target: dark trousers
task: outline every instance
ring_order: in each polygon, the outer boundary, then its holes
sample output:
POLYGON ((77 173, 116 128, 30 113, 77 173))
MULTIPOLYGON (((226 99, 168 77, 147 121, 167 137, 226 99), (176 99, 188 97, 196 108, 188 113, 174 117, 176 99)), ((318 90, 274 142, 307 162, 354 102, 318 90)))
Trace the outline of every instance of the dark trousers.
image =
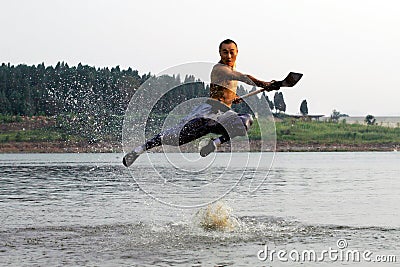
POLYGON ((249 114, 238 114, 230 110, 229 115, 226 111, 227 116, 222 115, 218 121, 208 118, 201 117, 199 118, 195 118, 183 124, 180 124, 172 128, 168 129, 146 141, 145 146, 145 150, 164 144, 174 146, 179 146, 193 141, 210 133, 218 134, 221 142, 222 143, 228 142, 231 138, 238 136, 244 136, 249 129, 253 122, 252 116, 249 114))

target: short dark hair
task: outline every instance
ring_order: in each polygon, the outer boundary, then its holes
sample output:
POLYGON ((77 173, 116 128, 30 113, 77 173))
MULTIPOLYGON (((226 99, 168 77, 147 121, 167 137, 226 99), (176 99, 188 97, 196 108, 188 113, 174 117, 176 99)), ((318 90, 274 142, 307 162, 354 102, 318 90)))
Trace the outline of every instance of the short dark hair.
POLYGON ((219 50, 221 50, 222 45, 225 44, 231 44, 231 43, 235 44, 235 45, 237 49, 237 45, 236 42, 230 39, 225 39, 227 40, 222 41, 219 46, 219 50))

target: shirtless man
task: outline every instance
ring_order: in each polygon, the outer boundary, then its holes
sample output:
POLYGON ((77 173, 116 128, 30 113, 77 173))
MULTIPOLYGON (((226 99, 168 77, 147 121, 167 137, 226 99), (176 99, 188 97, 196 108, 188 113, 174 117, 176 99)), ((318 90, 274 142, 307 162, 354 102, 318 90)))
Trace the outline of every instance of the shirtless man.
MULTIPOLYGON (((236 44, 233 40, 227 39, 220 43, 219 49, 220 59, 218 64, 214 66, 211 75, 211 80, 210 97, 223 103, 230 108, 233 102, 239 102, 239 98, 236 94, 238 80, 250 85, 255 85, 258 87, 266 88, 270 86, 273 82, 265 82, 257 79, 250 75, 246 75, 236 71, 235 69, 236 63, 236 58, 238 53, 238 49, 236 44)), ((278 87, 276 88, 268 88, 267 92, 268 91, 280 89, 278 87)))
POLYGON ((276 90, 280 89, 279 85, 274 86, 274 82, 267 82, 259 80, 250 75, 243 74, 235 70, 236 60, 238 49, 234 41, 228 39, 221 42, 219 47, 220 61, 213 68, 211 74, 210 99, 206 103, 195 108, 181 123, 174 127, 166 130, 148 140, 142 145, 137 147, 131 152, 126 155, 123 160, 123 164, 128 167, 135 161, 140 154, 152 148, 163 144, 175 146, 186 144, 210 133, 219 134, 219 138, 209 140, 208 144, 200 150, 200 155, 204 157, 213 152, 221 144, 227 142, 232 138, 238 136, 244 136, 251 126, 253 119, 250 114, 238 114, 230 109, 233 103, 238 103, 242 101, 236 93, 238 81, 264 88, 268 91, 276 90), (201 116, 194 116, 191 114, 201 114, 201 116))
MULTIPOLYGON (((270 82, 261 81, 250 75, 241 73, 235 70, 236 62, 238 51, 237 45, 233 40, 227 39, 220 43, 219 49, 220 59, 219 63, 213 67, 211 74, 210 97, 224 104, 230 108, 233 103, 238 103, 243 100, 236 94, 238 81, 240 81, 250 85, 255 85, 266 89, 266 91, 279 90, 279 85, 273 86, 274 81, 270 82)), ((233 125, 230 130, 221 135, 219 138, 210 140, 206 146, 201 149, 200 154, 203 158, 215 150, 217 146, 228 141, 235 136, 245 135, 254 121, 250 114, 236 114, 237 118, 235 120, 234 116, 228 116, 230 121, 223 124, 227 125, 228 124, 233 125), (246 132, 242 132, 244 128, 246 132)), ((230 109, 228 113, 234 113, 230 109)))

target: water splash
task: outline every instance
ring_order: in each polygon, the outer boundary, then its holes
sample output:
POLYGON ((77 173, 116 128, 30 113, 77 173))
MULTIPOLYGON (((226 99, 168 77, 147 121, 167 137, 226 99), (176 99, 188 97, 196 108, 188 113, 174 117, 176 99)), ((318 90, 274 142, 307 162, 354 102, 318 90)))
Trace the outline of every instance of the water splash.
POLYGON ((228 205, 221 201, 220 201, 210 204, 206 207, 201 209, 196 213, 195 218, 197 224, 202 228, 206 230, 229 231, 233 231, 239 227, 240 223, 239 219, 232 215, 232 209, 228 205))

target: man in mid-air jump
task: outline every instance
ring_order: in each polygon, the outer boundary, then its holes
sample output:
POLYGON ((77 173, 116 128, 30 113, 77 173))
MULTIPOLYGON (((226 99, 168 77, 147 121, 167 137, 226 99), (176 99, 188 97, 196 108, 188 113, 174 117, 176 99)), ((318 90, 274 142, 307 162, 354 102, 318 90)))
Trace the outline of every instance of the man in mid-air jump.
POLYGON ((192 112, 177 125, 158 134, 133 150, 124 157, 123 164, 128 167, 135 161, 140 154, 152 148, 163 144, 177 146, 185 144, 195 140, 210 133, 218 134, 220 137, 209 140, 208 144, 200 149, 200 155, 204 157, 213 152, 221 144, 227 142, 232 138, 238 136, 244 136, 254 121, 250 114, 238 114, 231 109, 232 103, 238 103, 243 100, 236 94, 238 81, 266 89, 266 91, 279 90, 280 86, 279 83, 261 81, 250 75, 243 74, 235 70, 238 48, 236 43, 228 38, 220 43, 219 49, 220 61, 213 68, 211 73, 210 98, 206 103, 194 108, 192 112))

